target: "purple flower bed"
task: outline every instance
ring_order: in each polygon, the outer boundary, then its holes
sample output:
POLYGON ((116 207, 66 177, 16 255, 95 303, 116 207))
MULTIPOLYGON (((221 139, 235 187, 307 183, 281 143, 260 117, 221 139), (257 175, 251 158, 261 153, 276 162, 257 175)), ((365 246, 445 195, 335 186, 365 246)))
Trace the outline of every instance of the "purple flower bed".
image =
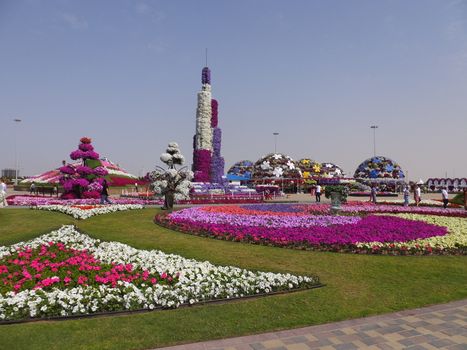
POLYGON ((221 207, 199 207, 185 209, 168 214, 156 215, 155 222, 169 228, 192 234, 205 236, 221 239, 294 248, 358 253, 391 254, 425 254, 442 253, 423 246, 407 250, 401 243, 438 236, 445 236, 448 232, 447 228, 420 221, 405 219, 397 217, 380 215, 360 215, 347 215, 343 216, 307 214, 310 206, 285 204, 267 205, 259 204, 221 207), (376 247, 360 247, 359 243, 386 243, 390 245, 383 249, 376 247))

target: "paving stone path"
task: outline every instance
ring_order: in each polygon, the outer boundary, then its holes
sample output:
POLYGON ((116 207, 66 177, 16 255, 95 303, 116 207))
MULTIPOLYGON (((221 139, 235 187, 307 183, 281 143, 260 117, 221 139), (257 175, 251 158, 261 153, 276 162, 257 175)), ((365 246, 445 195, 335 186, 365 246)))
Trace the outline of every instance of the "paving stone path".
POLYGON ((410 349, 414 350, 429 349, 457 349, 467 350, 467 299, 450 303, 423 308, 370 317, 284 331, 276 332, 183 345, 166 348, 172 350, 213 350, 217 349, 236 350, 298 350, 319 349, 328 350, 375 349, 410 349))

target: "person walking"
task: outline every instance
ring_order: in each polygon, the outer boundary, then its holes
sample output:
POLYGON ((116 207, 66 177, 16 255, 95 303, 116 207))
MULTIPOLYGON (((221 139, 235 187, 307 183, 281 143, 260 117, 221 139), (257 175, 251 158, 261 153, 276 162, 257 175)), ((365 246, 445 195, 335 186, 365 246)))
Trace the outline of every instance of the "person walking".
POLYGON ((4 179, 0 180, 0 207, 4 207, 8 206, 8 204, 6 200, 7 195, 6 193, 7 187, 3 180, 4 179))
POLYGON ((446 209, 448 205, 449 201, 449 195, 446 187, 443 187, 441 191, 443 203, 443 207, 446 209))
POLYGON ((410 194, 409 187, 407 186, 405 186, 403 192, 404 203, 404 207, 408 207, 409 205, 409 198, 410 194))
POLYGON ((414 197, 416 206, 418 207, 420 203, 421 199, 421 190, 420 185, 417 185, 414 191, 414 197))
POLYGON ((316 202, 320 202, 321 192, 321 188, 320 184, 317 184, 315 191, 316 202))
POLYGON ((376 187, 374 184, 371 188, 370 197, 370 199, 373 204, 377 204, 377 200, 376 195, 377 192, 376 187))
POLYGON ((101 197, 100 204, 106 204, 104 203, 112 204, 108 197, 109 196, 108 191, 108 184, 106 180, 107 179, 104 179, 102 185, 101 197))

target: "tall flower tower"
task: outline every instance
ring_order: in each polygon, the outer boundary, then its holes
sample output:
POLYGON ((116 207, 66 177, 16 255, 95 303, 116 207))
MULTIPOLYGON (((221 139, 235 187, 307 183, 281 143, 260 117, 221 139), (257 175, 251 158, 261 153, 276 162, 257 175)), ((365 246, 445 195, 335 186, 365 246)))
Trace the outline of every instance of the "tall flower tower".
POLYGON ((220 128, 218 128, 218 102, 212 98, 211 91, 211 73, 208 67, 202 68, 202 88, 198 95, 198 102, 196 114, 196 133, 194 136, 193 149, 193 163, 194 181, 199 182, 221 183, 224 172, 224 159, 221 155, 221 139, 222 133, 220 128))

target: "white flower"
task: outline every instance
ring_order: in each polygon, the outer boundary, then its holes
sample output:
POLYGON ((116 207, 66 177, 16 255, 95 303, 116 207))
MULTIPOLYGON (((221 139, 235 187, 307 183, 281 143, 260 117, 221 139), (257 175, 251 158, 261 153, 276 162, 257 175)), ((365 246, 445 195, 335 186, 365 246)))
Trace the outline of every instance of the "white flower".
POLYGON ((295 169, 295 164, 291 161, 290 160, 287 162, 287 166, 290 167, 288 168, 292 170, 295 169))
POLYGON ((281 177, 283 173, 283 169, 279 167, 276 167, 273 172, 274 176, 279 177, 281 177))
POLYGON ((265 170, 269 170, 271 167, 269 161, 263 161, 263 163, 261 165, 261 169, 265 170))
POLYGON ((276 160, 278 160, 282 158, 282 155, 280 154, 274 154, 272 157, 276 160))
POLYGON ((160 160, 165 163, 167 163, 172 161, 172 155, 168 153, 162 153, 160 157, 160 160))

